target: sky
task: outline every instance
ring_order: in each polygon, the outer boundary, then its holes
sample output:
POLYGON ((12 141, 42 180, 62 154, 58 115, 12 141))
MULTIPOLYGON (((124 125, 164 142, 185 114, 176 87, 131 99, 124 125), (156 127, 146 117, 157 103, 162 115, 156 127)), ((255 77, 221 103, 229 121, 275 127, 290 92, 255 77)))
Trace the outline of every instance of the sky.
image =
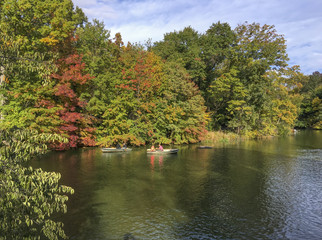
POLYGON ((289 66, 299 65, 303 73, 308 75, 316 71, 322 72, 322 0, 207 0, 96 0, 73 0, 74 5, 82 8, 85 14, 90 20, 97 19, 104 22, 105 28, 111 32, 111 37, 114 37, 115 33, 120 33, 125 44, 128 42, 135 43, 145 43, 149 38, 153 42, 163 40, 164 34, 182 30, 186 27, 190 26, 200 34, 204 34, 214 22, 228 23, 233 30, 238 24, 251 23, 274 25, 278 34, 283 35, 287 42, 287 52, 290 59, 289 66))

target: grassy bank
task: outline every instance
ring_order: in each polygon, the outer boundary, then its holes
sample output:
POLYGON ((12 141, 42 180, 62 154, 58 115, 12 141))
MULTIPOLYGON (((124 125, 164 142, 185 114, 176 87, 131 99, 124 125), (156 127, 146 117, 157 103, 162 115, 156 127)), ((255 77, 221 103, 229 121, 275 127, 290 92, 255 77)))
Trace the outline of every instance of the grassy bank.
POLYGON ((246 137, 233 133, 229 132, 217 131, 215 132, 208 132, 205 137, 205 138, 206 139, 201 142, 205 144, 218 143, 231 143, 238 142, 238 141, 246 139, 246 137))

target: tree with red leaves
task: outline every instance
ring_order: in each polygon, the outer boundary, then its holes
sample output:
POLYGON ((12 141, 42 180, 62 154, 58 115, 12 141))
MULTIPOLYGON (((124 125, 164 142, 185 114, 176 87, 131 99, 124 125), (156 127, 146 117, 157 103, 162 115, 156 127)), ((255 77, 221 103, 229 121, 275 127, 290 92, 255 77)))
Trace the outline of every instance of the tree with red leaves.
POLYGON ((58 150, 64 150, 80 146, 95 146, 95 139, 92 133, 96 130, 92 126, 93 118, 87 115, 85 109, 86 103, 81 100, 80 93, 84 92, 88 86, 88 82, 93 78, 88 74, 82 74, 85 65, 82 61, 82 57, 76 54, 74 54, 62 59, 58 63, 58 72, 52 75, 52 78, 56 81, 56 85, 54 88, 54 100, 59 109, 56 113, 60 118, 60 123, 58 127, 55 131, 68 137, 69 141, 68 143, 61 143, 52 147, 58 150))

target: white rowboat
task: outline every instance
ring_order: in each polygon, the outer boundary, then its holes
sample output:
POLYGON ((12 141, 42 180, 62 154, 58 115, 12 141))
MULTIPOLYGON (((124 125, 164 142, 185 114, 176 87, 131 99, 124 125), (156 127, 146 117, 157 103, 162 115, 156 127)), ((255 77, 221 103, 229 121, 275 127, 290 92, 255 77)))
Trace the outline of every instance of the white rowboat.
POLYGON ((102 148, 102 152, 105 153, 110 153, 121 152, 125 152, 132 151, 132 149, 130 148, 118 148, 120 149, 114 148, 102 148))
POLYGON ((147 153, 152 154, 174 154, 178 153, 179 149, 164 149, 163 151, 159 150, 151 151, 151 149, 147 149, 147 153))

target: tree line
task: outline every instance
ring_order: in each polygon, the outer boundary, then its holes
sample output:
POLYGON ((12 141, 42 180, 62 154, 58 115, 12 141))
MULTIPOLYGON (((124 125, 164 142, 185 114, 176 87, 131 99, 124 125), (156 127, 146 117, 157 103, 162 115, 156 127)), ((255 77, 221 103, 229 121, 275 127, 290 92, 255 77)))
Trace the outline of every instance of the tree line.
POLYGON ((320 128, 321 124, 317 119, 321 101, 318 89, 321 85, 321 76, 318 72, 309 77, 301 73, 298 66, 288 66, 287 46, 284 37, 276 32, 274 26, 244 23, 232 29, 228 23, 213 23, 205 33, 199 33, 191 27, 165 34, 163 40, 152 43, 148 40, 145 44, 131 43, 123 44, 120 32, 112 38, 102 22, 94 20, 90 23, 80 8, 74 6, 70 0, 41 1, 28 0, 15 2, 1 1, 1 60, 2 74, 5 78, 1 85, 2 104, 0 108, 2 117, 1 126, 5 129, 14 127, 34 129, 46 133, 56 133, 68 138, 69 142, 51 146, 53 148, 62 150, 82 146, 109 145, 121 140, 133 145, 142 145, 153 142, 172 143, 193 143, 202 140, 207 130, 226 130, 253 137, 286 134, 299 122, 297 126, 320 128), (309 88, 314 85, 315 89, 309 92, 309 88), (308 111, 317 111, 314 116, 308 111))

